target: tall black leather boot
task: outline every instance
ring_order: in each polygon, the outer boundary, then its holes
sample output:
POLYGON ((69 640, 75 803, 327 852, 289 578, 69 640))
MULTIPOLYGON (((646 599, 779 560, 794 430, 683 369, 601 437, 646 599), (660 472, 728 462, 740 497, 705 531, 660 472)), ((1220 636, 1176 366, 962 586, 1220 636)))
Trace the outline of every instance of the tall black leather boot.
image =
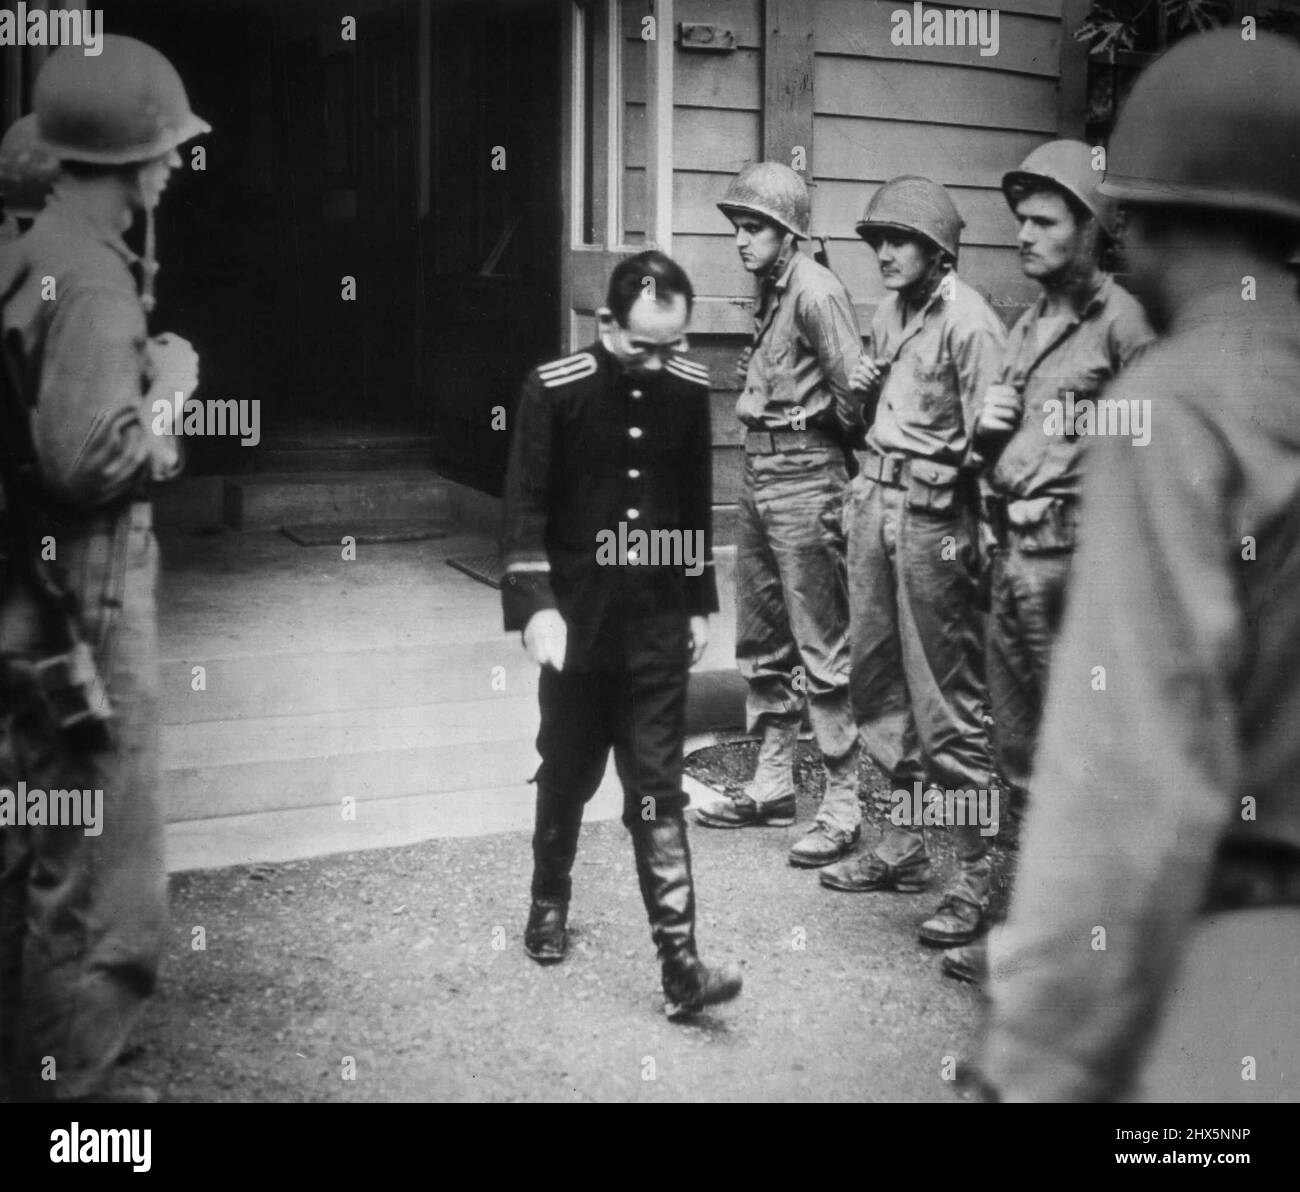
POLYGON ((564 959, 567 949, 567 917, 571 893, 571 869, 575 857, 583 809, 582 804, 568 805, 546 790, 539 788, 537 799, 535 829, 533 841, 534 867, 531 888, 532 901, 524 939, 526 953, 540 964, 558 963, 564 959))
POLYGON ((639 883, 661 965, 666 1014, 673 1021, 696 1013, 703 1007, 732 999, 742 990, 742 978, 735 966, 707 967, 697 956, 694 929, 695 924, 694 893, 689 847, 684 820, 679 815, 635 824, 632 833, 639 883))

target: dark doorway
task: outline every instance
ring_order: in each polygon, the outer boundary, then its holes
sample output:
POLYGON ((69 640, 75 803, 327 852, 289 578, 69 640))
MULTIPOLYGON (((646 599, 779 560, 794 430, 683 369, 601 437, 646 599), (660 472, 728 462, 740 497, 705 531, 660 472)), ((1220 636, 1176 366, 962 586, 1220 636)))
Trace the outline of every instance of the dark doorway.
MULTIPOLYGON (((367 0, 350 5, 287 0, 116 0, 107 15, 107 30, 139 37, 165 52, 182 72, 194 109, 214 126, 203 142, 207 169, 179 172, 159 214, 159 304, 153 325, 191 338, 202 360, 202 397, 261 399, 263 444, 348 443, 376 433, 432 444, 432 461, 481 489, 498 491, 504 471, 507 432, 492 429, 495 407, 511 410, 526 368, 558 350, 560 7, 554 0, 367 0), (356 41, 340 37, 340 21, 356 12, 356 41), (495 146, 505 149, 505 170, 492 169, 495 146)), ((191 470, 213 472, 257 466, 257 456, 229 440, 194 440, 190 451, 191 470)))
POLYGON ((499 492, 505 469, 508 435, 501 425, 500 409, 512 416, 523 373, 559 349, 559 251, 561 236, 559 137, 560 103, 560 7, 554 3, 487 3, 466 1, 433 7, 432 250, 427 258, 430 308, 427 324, 435 455, 442 470, 488 491, 499 492))

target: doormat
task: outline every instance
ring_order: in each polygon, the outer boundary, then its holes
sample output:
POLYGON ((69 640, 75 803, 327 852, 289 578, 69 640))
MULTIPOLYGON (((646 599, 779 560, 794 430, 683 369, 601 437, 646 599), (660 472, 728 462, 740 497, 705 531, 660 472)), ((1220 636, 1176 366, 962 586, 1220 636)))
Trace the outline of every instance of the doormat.
POLYGON ((345 537, 351 536, 357 544, 376 544, 418 541, 445 538, 449 532, 445 524, 426 520, 403 520, 359 519, 349 521, 283 526, 282 531, 290 540, 301 546, 339 545, 345 537))
POLYGON ((500 589, 504 570, 496 553, 447 558, 446 563, 475 581, 483 583, 496 589, 500 589))

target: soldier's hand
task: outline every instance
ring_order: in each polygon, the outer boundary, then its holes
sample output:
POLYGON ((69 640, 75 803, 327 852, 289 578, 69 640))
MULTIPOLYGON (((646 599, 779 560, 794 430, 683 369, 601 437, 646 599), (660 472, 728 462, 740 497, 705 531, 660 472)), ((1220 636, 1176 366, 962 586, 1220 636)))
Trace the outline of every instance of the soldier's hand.
POLYGON ((183 469, 183 458, 180 441, 177 437, 170 435, 149 434, 148 438, 149 454, 149 479, 156 484, 174 479, 183 469))
POLYGON ((199 357, 188 340, 171 333, 164 333, 147 340, 146 351, 151 387, 168 396, 179 391, 187 398, 197 389, 199 381, 199 357))
POLYGON ((707 648, 709 637, 709 622, 707 616, 691 616, 689 620, 689 635, 690 665, 694 666, 700 662, 707 648))
POLYGON ((523 634, 523 642, 531 660, 539 666, 551 666, 558 672, 563 670, 567 644, 567 627, 560 613, 553 608, 536 612, 528 622, 523 634))
POLYGON ((850 388, 859 393, 869 395, 875 391, 882 381, 885 371, 881 364, 866 355, 861 355, 849 378, 850 388))
POLYGON ((753 352, 752 346, 745 348, 741 353, 737 361, 736 372, 737 379, 743 384, 747 381, 748 369, 753 352))
POLYGON ((1024 409, 1023 394, 1015 385, 996 383, 989 386, 986 392, 977 425, 977 433, 986 436, 1008 435, 1017 428, 1024 409))

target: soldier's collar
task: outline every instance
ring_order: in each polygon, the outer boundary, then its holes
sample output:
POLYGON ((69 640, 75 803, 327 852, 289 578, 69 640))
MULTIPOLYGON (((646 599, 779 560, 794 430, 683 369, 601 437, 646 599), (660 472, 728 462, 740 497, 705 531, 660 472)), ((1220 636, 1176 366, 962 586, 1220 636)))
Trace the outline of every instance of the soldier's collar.
POLYGON ((112 227, 101 217, 84 207, 66 194, 56 191, 47 201, 43 216, 57 221, 79 225, 89 235, 107 246, 120 256, 128 268, 135 266, 141 258, 127 246, 120 231, 112 227))
MULTIPOLYGON (((1112 275, 1100 269, 1096 275, 1092 286, 1078 314, 1068 316, 1070 323, 1081 323, 1104 308, 1114 283, 1112 275)), ((1046 293, 1042 292, 1034 305, 1035 318, 1045 318, 1046 293)))
POLYGON ((787 288, 800 253, 797 240, 790 239, 778 255, 764 277, 764 285, 782 292, 787 288))

